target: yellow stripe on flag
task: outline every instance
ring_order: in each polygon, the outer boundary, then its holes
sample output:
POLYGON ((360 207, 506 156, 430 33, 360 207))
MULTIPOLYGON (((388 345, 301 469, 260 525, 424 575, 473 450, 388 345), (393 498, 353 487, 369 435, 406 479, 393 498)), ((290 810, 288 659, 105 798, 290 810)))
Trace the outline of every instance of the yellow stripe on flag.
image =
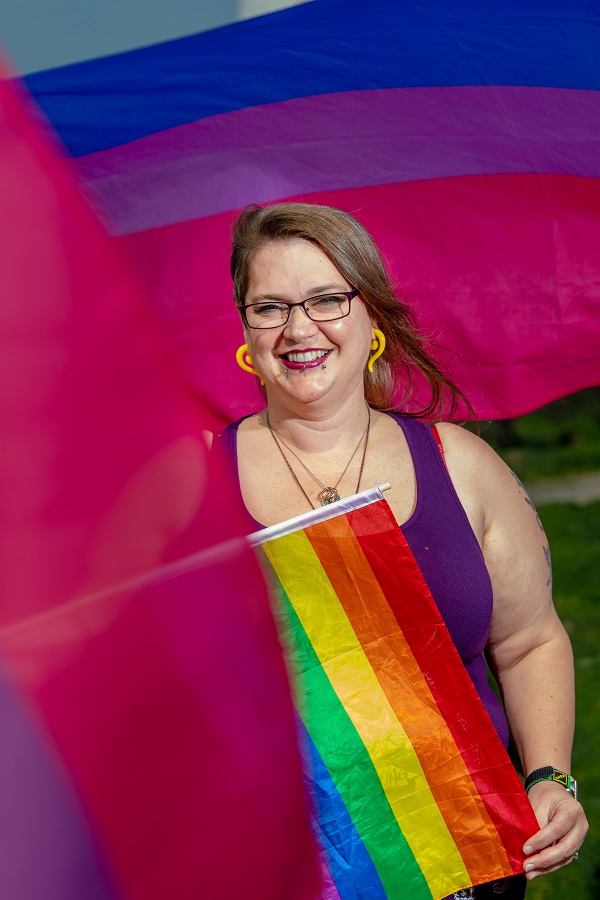
POLYGON ((405 731, 391 707, 317 556, 304 532, 300 531, 268 542, 263 547, 335 691, 367 750, 380 780, 394 815, 420 867, 434 897, 443 895, 449 872, 456 872, 459 880, 469 884, 469 876, 461 856, 434 799, 419 760, 405 731), (440 860, 444 861, 445 874, 441 874, 440 860))

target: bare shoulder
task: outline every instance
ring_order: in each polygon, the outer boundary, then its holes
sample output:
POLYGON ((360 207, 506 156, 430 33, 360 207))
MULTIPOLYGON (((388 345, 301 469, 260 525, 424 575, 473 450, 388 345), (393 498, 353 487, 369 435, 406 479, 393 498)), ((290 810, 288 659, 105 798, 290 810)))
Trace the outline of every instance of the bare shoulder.
POLYGON ((474 475, 480 471, 482 466, 488 469, 510 472, 506 465, 489 445, 481 438, 461 426, 446 422, 441 422, 436 426, 443 446, 446 461, 458 469, 467 471, 472 470, 474 475))

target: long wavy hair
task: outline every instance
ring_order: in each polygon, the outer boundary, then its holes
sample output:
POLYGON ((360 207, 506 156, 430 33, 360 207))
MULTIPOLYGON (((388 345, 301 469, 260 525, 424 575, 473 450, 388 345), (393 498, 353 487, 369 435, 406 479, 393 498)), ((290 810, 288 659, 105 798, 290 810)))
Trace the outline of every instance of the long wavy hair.
POLYGON ((462 404, 467 409, 470 417, 474 417, 471 405, 465 396, 439 368, 425 346, 429 342, 420 334, 414 310, 394 290, 382 256, 370 234, 354 217, 337 208, 303 203, 280 203, 265 206, 251 205, 243 209, 234 223, 232 231, 231 273, 233 280, 235 302, 239 309, 243 306, 248 288, 252 261, 258 249, 266 243, 301 238, 317 246, 331 261, 352 287, 358 289, 371 317, 387 338, 385 352, 377 361, 371 374, 365 366, 364 375, 365 397, 370 406, 381 411, 395 410, 430 421, 453 417, 462 404), (423 380, 427 386, 426 397, 420 401, 415 398, 415 391, 423 398, 423 380))

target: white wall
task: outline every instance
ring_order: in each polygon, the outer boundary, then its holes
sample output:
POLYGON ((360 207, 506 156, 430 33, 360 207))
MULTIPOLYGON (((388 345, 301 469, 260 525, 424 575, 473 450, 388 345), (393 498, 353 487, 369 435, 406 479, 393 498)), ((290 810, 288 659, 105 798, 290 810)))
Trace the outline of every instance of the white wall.
POLYGON ((308 0, 279 0, 238 0, 237 4, 238 8, 238 19, 252 18, 253 17, 296 5, 303 2, 308 2, 308 0))

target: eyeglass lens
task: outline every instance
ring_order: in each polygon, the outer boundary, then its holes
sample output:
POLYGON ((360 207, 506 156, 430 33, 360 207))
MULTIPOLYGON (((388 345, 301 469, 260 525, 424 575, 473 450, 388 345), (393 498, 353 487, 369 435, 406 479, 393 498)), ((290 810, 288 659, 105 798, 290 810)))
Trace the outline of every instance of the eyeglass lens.
POLYGON ((249 326, 255 328, 263 328, 276 327, 284 324, 288 321, 291 310, 294 306, 301 306, 310 319, 317 321, 326 321, 344 317, 348 315, 350 307, 350 296, 344 293, 330 294, 311 298, 299 304, 289 304, 284 302, 266 301, 262 303, 249 305, 244 308, 246 319, 249 326))

